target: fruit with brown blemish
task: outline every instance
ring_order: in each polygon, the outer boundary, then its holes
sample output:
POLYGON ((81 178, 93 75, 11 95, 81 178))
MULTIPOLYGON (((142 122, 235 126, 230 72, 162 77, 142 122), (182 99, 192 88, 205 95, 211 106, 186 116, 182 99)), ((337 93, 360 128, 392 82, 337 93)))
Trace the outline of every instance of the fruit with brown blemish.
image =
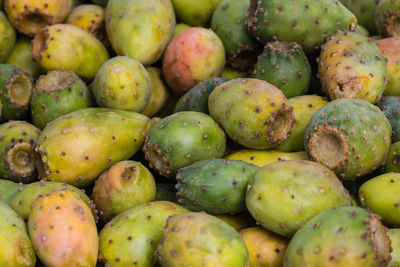
POLYGON ((175 37, 168 45, 163 57, 162 68, 165 79, 167 83, 176 94, 181 95, 185 93, 194 86, 201 82, 211 78, 220 76, 225 66, 225 50, 223 44, 217 35, 211 30, 199 27, 196 27, 185 30, 175 37))
POLYGON ((377 27, 381 36, 387 37, 400 36, 400 0, 380 0, 378 7, 376 9, 374 18, 377 27))
POLYGON ((284 142, 288 137, 294 125, 293 107, 291 107, 287 99, 282 92, 274 86, 264 81, 250 78, 230 80, 215 88, 209 97, 208 102, 210 115, 219 123, 233 141, 249 148, 256 149, 268 149, 284 142))
POLYGON ((1 11, 0 12, 0 63, 1 63, 5 62, 9 56, 12 51, 16 41, 16 32, 10 23, 6 15, 1 11))
POLYGON ((365 27, 370 33, 374 35, 378 33, 377 28, 374 19, 376 9, 380 1, 381 0, 340 0, 340 2, 350 10, 357 18, 359 26, 361 25, 365 27))
POLYGON ((166 224, 167 218, 172 215, 188 212, 186 209, 174 203, 163 201, 156 201, 147 203, 127 210, 113 218, 100 232, 99 248, 99 260, 109 267, 128 266, 135 266, 142 267, 153 266, 155 262, 154 253, 161 239, 163 230, 166 224))
POLYGON ((248 260, 249 254, 245 244, 238 233, 231 226, 214 216, 203 213, 190 212, 178 215, 170 216, 167 221, 167 224, 164 230, 162 238, 155 253, 155 257, 162 266, 199 266, 242 267, 248 264, 248 260))
POLYGON ((400 141, 393 143, 390 147, 389 155, 387 160, 384 166, 384 169, 385 173, 393 172, 400 173, 400 141))
POLYGON ((311 67, 309 62, 300 45, 294 42, 282 42, 277 41, 273 42, 270 42, 266 44, 263 51, 259 56, 253 72, 252 77, 263 80, 270 83, 280 89, 284 93, 287 98, 291 98, 297 96, 305 94, 309 88, 311 77, 311 67))
POLYGON ((47 266, 96 266, 98 251, 98 236, 94 218, 90 209, 77 193, 66 189, 62 190, 56 190, 39 198, 32 204, 31 211, 29 215, 28 226, 29 233, 38 258, 47 266))
POLYGON ((388 156, 390 147, 392 130, 389 122, 382 111, 377 107, 361 99, 340 99, 330 102, 318 110, 311 119, 306 129, 304 142, 305 148, 311 159, 324 165, 335 172, 341 180, 354 180, 367 174, 373 171, 385 163, 388 156))
POLYGON ((329 266, 364 267, 370 267, 385 266, 390 262, 391 243, 387 233, 387 229, 382 224, 378 216, 364 209, 357 207, 338 207, 323 212, 319 214, 306 223, 303 228, 296 233, 290 242, 285 254, 283 267, 303 267, 323 263, 329 264, 329 266))
POLYGON ((376 43, 380 49, 383 55, 387 61, 388 79, 388 83, 386 88, 384 92, 384 95, 396 96, 400 96, 400 55, 398 52, 400 45, 400 36, 395 36, 397 37, 393 37, 380 40, 377 40, 376 43))
POLYGON ((400 96, 385 96, 381 98, 381 99, 376 105, 381 109, 389 121, 391 125, 392 131, 391 141, 394 143, 400 141, 400 113, 399 115, 400 109, 400 96))
POLYGON ((303 161, 284 161, 270 164, 258 169, 250 180, 246 195, 246 205, 249 211, 256 220, 265 228, 275 233, 289 238, 309 220, 318 214, 333 207, 347 206, 351 206, 352 202, 350 195, 341 182, 332 171, 320 164, 310 161, 303 161))
POLYGON ((391 253, 391 260, 387 267, 399 267, 400 265, 400 229, 396 228, 397 229, 388 229, 388 231, 387 233, 391 241, 392 250, 391 253))
POLYGON ((323 89, 329 96, 331 100, 342 98, 356 98, 365 100, 372 103, 378 102, 386 88, 388 76, 386 60, 374 40, 354 32, 339 32, 329 38, 323 46, 318 62, 318 73, 323 89))
POLYGON ((200 1, 192 0, 172 0, 175 12, 178 19, 187 24, 193 26, 204 26, 204 27, 208 26, 211 18, 221 0, 204 0, 200 1))
POLYGON ((224 132, 212 118, 203 113, 191 111, 183 111, 174 114, 163 119, 155 124, 148 133, 143 148, 145 153, 145 157, 150 163, 150 167, 155 169, 161 175, 167 177, 174 176, 177 170, 198 161, 210 159, 219 158, 224 155, 226 146, 226 136, 224 132))
POLYGON ((275 150, 242 150, 240 151, 234 152, 224 157, 227 159, 234 160, 239 160, 247 162, 257 166, 262 167, 271 163, 282 161, 291 160, 309 160, 307 153, 304 151, 289 153, 291 152, 283 152, 275 150))

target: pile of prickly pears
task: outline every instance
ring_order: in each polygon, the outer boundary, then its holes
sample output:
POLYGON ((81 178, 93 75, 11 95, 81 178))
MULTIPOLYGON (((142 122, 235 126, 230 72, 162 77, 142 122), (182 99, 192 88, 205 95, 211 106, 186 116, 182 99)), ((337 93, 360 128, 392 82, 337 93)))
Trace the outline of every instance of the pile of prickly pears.
POLYGON ((400 267, 400 0, 0 0, 0 267, 124 267, 128 266, 153 267, 400 267))

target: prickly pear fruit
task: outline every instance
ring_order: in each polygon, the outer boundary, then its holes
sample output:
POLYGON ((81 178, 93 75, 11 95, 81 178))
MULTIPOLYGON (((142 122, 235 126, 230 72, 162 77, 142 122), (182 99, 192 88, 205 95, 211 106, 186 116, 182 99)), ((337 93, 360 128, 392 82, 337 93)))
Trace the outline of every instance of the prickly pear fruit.
POLYGON ((149 65, 157 61, 161 56, 172 36, 175 25, 175 19, 173 7, 170 0, 110 0, 105 10, 106 28, 110 43, 118 55, 131 57, 136 59, 145 65, 149 65))
POLYGON ((400 115, 398 114, 400 111, 400 96, 385 96, 381 98, 381 99, 376 105, 381 109, 389 121, 391 125, 392 131, 391 141, 394 143, 398 141, 400 141, 400 115))
POLYGON ((73 0, 44 1, 42 0, 5 0, 5 10, 11 22, 21 33, 32 36, 34 35, 47 26, 63 22, 70 12, 73 7, 73 0))
POLYGON ((0 12, 0 63, 1 63, 5 62, 13 49, 14 46, 16 41, 16 33, 14 29, 8 20, 6 15, 1 11, 0 12))
POLYGON ((167 83, 176 94, 181 95, 185 93, 190 89, 199 83, 208 79, 219 76, 222 72, 225 65, 225 49, 219 37, 211 30, 199 27, 195 27, 186 30, 182 32, 169 43, 167 48, 163 57, 162 68, 165 79, 167 83))
POLYGON ((281 143, 289 136, 294 124, 293 108, 289 104, 286 98, 282 92, 274 86, 262 80, 248 78, 231 80, 215 88, 209 97, 208 102, 210 114, 224 129, 229 137, 234 141, 246 147, 256 149, 268 149, 281 143))
POLYGON ((371 34, 376 34, 377 32, 377 28, 374 21, 375 11, 380 1, 381 0, 340 0, 341 3, 353 13, 357 17, 358 23, 359 24, 357 28, 361 25, 365 27, 371 34))
POLYGON ((36 77, 40 75, 43 71, 39 64, 36 62, 34 60, 31 53, 32 47, 31 39, 23 36, 21 36, 13 48, 8 58, 6 63, 14 65, 29 73, 32 77, 36 77))
POLYGON ((274 38, 283 41, 293 41, 301 44, 306 53, 311 53, 325 42, 324 36, 331 34, 338 30, 354 29, 358 21, 353 13, 352 13, 338 1, 334 0, 315 1, 303 0, 293 0, 289 1, 275 0, 250 0, 250 6, 246 14, 246 22, 249 32, 261 42, 266 43, 274 38))
POLYGON ((109 170, 104 172, 96 182, 93 191, 93 199, 97 208, 100 212, 101 217, 105 223, 120 213, 130 208, 155 200, 156 190, 156 184, 153 176, 149 170, 139 162, 131 161, 122 161, 112 166, 109 170))
POLYGON ((169 93, 167 87, 164 82, 162 77, 162 73, 160 69, 153 67, 146 67, 146 71, 147 71, 150 77, 152 88, 152 93, 151 97, 150 102, 147 106, 141 113, 149 117, 153 117, 160 110, 167 100, 169 96, 169 93))
POLYGON ((246 210, 245 201, 246 191, 250 178, 258 168, 257 166, 241 161, 222 159, 215 159, 213 160, 207 160, 196 162, 179 170, 177 174, 177 182, 176 186, 177 192, 177 201, 185 207, 193 211, 205 211, 211 214, 231 214, 240 212, 246 210))
MULTIPOLYGON (((173 184, 165 184, 157 183, 156 186, 156 198, 155 196, 156 201, 165 201, 176 202, 176 191, 173 184)), ((1 197, 0 199, 1 201, 1 197)))
POLYGON ((0 125, 0 175, 2 178, 17 182, 29 183, 36 179, 37 176, 36 167, 40 157, 34 150, 34 145, 41 131, 34 126, 24 121, 10 121, 0 125))
POLYGON ((94 95, 97 103, 101 106, 139 112, 143 111, 149 105, 152 94, 152 86, 150 76, 142 64, 138 60, 125 56, 117 56, 105 62, 101 67, 97 73, 94 81, 90 86, 91 91, 94 95))
POLYGON ((305 95, 288 99, 289 103, 294 109, 295 124, 292 131, 287 139, 280 145, 275 148, 279 150, 288 152, 301 151, 305 150, 304 149, 304 134, 306 130, 308 122, 309 122, 315 112, 323 106, 329 102, 325 98, 315 95, 305 95))
POLYGON ((74 25, 68 24, 58 24, 56 25, 48 26, 36 34, 33 41, 32 54, 33 58, 46 70, 56 70, 58 69, 71 70, 84 79, 90 81, 94 78, 97 72, 105 61, 109 58, 108 52, 101 42, 95 37, 86 31, 74 25), (73 57, 66 55, 65 50, 74 55, 73 57))
POLYGON ((222 157, 225 151, 226 145, 226 136, 224 132, 212 118, 205 114, 199 112, 187 111, 183 111, 174 114, 165 118, 154 125, 147 135, 143 149, 146 159, 150 162, 150 166, 164 176, 169 177, 174 176, 177 170, 198 161, 222 157))
POLYGON ((258 42, 250 36, 245 25, 245 13, 249 5, 249 0, 223 0, 217 7, 212 16, 211 27, 219 37, 224 44, 227 61, 235 68, 241 70, 247 70, 254 66, 260 51, 260 46, 258 42))
POLYGON ((389 264, 385 267, 399 267, 400 265, 400 229, 388 229, 388 231, 387 233, 391 241, 392 250, 391 255, 391 260, 389 264))
POLYGON ((247 249, 238 232, 221 220, 205 213, 198 213, 193 212, 171 216, 167 219, 167 224, 164 230, 162 238, 155 253, 155 256, 162 266, 199 266, 242 267, 246 265, 249 257, 247 249))
POLYGON ((386 162, 391 142, 391 129, 390 124, 382 111, 377 107, 361 99, 339 99, 328 103, 317 111, 310 120, 305 133, 305 149, 313 160, 322 164, 335 171, 339 178, 346 180, 354 180, 374 170, 386 162))
POLYGON ((15 120, 22 119, 26 117, 28 113, 28 109, 31 98, 33 87, 33 81, 31 77, 28 73, 17 67, 13 65, 7 64, 0 64, 0 100, 3 105, 1 116, 1 121, 15 120))
POLYGON ((69 184, 80 187, 88 185, 95 179, 106 169, 118 162, 129 158, 135 154, 142 146, 144 139, 144 132, 146 128, 146 124, 149 120, 146 116, 133 112, 118 110, 98 108, 87 108, 70 113, 51 122, 43 131, 38 140, 38 145, 36 149, 42 155, 42 162, 40 170, 40 178, 52 181, 68 183, 69 184))
POLYGON ((0 244, 2 244, 0 251, 0 265, 10 267, 34 267, 36 262, 36 258, 32 243, 29 238, 26 226, 22 219, 8 206, 4 202, 0 201, 0 244))
POLYGON ((226 65, 221 76, 224 79, 229 79, 246 78, 248 77, 248 74, 245 72, 244 72, 234 69, 231 67, 227 65, 226 65))
POLYGON ((157 245, 161 239, 163 230, 166 224, 167 218, 172 215, 188 212, 185 208, 173 203, 165 201, 157 201, 144 204, 128 210, 118 215, 114 218, 104 227, 100 233, 100 243, 99 259, 109 267, 120 266, 129 266, 131 265, 141 267, 153 266, 154 260, 153 254, 156 249, 157 245))
POLYGON ((216 77, 202 82, 195 86, 191 89, 179 99, 178 103, 176 104, 174 112, 185 111, 196 111, 204 113, 209 115, 208 102, 208 98, 212 91, 218 86, 227 81, 227 79, 216 77))
MULTIPOLYGON (((400 96, 400 55, 398 52, 400 45, 400 36, 396 36, 398 37, 393 37, 380 40, 377 40, 376 43, 387 61, 388 79, 388 83, 383 95, 389 95, 400 96)), ((400 15, 400 9, 399 12, 400 15)))
POLYGON ((317 163, 309 161, 281 161, 283 162, 272 163, 259 169, 250 180, 246 196, 246 204, 249 211, 256 220, 260 222, 263 227, 278 234, 286 237, 290 237, 309 220, 316 215, 323 211, 333 207, 346 206, 350 206, 352 202, 349 194, 340 181, 332 171, 325 167, 317 163))
POLYGON ((329 96, 331 100, 342 98, 357 98, 365 100, 372 103, 376 103, 381 97, 386 87, 388 74, 385 58, 380 50, 373 40, 354 32, 339 32, 330 38, 325 44, 319 57, 318 72, 321 83, 324 90, 329 96))
POLYGON ((2 201, 8 204, 10 201, 10 200, 18 191, 23 189, 23 186, 17 183, 15 183, 11 181, 3 179, 0 179, 0 201, 2 201))
POLYGON ((390 260, 390 250, 391 252, 390 240, 386 233, 387 229, 382 224, 377 216, 361 208, 355 207, 341 207, 331 209, 323 212, 313 218, 305 224, 303 228, 298 231, 290 242, 285 254, 284 267, 296 267, 315 266, 322 263, 333 266, 360 267, 358 266, 368 267, 385 266, 390 260))
POLYGON ((90 209, 76 192, 65 190, 56 190, 51 193, 38 198, 32 205, 31 211, 29 215, 28 226, 29 233, 36 252, 41 261, 47 266, 95 266, 97 261, 98 245, 98 236, 94 218, 90 209))
POLYGON ((214 216, 222 220, 238 231, 244 228, 254 226, 256 225, 256 222, 248 212, 243 212, 241 213, 229 215, 225 214, 226 215, 216 215, 214 216))
POLYGON ((358 33, 367 37, 369 37, 369 33, 363 26, 359 25, 357 25, 356 29, 354 31, 358 33))
POLYGON ((285 252, 289 242, 288 240, 284 238, 266 230, 260 227, 254 227, 250 228, 241 229, 240 234, 249 252, 249 265, 253 267, 281 267, 283 264, 283 260, 285 252))
POLYGON ((375 17, 375 22, 380 34, 385 37, 400 36, 400 0, 380 0, 378 7, 376 9, 375 17))
POLYGON ((282 42, 276 41, 267 43, 257 61, 252 77, 266 81, 278 88, 289 98, 305 94, 309 87, 311 78, 311 67, 309 62, 300 45, 294 42, 282 42))
POLYGON ((57 70, 53 71, 50 71, 45 75, 40 76, 36 83, 31 100, 31 107, 32 121, 35 126, 42 129, 51 121, 61 116, 80 109, 91 107, 91 95, 85 83, 73 71, 57 70))
POLYGON ((200 1, 192 0, 172 0, 173 6, 178 19, 187 24, 193 26, 208 26, 210 20, 213 13, 218 5, 222 0, 204 0, 200 1))
POLYGON ((400 172, 400 141, 397 142, 392 144, 390 147, 389 155, 387 160, 384 166, 384 170, 386 173, 393 172, 400 172))
POLYGON ((183 23, 180 23, 176 24, 176 25, 174 29, 174 32, 173 37, 175 37, 183 31, 190 28, 191 26, 188 25, 183 23))
POLYGON ((252 164, 257 166, 262 167, 271 163, 280 161, 293 160, 307 160, 309 159, 305 151, 290 153, 285 152, 270 150, 266 151, 258 150, 242 150, 233 153, 225 157, 226 159, 235 160, 241 160, 252 164))

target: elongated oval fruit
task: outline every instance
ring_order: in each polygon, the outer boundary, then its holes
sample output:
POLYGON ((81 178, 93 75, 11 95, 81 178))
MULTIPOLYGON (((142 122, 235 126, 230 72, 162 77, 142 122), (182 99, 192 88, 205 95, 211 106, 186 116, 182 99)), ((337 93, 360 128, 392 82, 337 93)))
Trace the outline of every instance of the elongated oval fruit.
MULTIPOLYGON (((377 40, 376 43, 380 49, 383 55, 387 61, 388 81, 387 87, 384 92, 384 95, 393 96, 400 96, 400 53, 398 52, 400 45, 400 35, 395 37, 387 38, 381 40, 377 40)), ((400 10, 399 13, 400 15, 400 10)))
POLYGON ((0 12, 0 63, 1 63, 5 62, 13 49, 14 46, 16 41, 16 33, 14 29, 8 20, 6 15, 1 11, 0 12))

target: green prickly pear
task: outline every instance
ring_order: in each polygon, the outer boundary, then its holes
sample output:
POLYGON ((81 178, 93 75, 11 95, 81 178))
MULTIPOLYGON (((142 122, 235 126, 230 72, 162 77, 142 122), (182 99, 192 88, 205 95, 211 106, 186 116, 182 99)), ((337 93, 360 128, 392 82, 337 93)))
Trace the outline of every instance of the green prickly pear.
POLYGON ((341 3, 345 6, 355 15, 356 15, 359 25, 357 26, 363 25, 372 35, 377 34, 377 28, 374 19, 376 9, 380 1, 381 0, 340 0, 341 3))
POLYGON ((0 12, 0 63, 2 63, 6 61, 12 51, 16 41, 16 33, 14 29, 8 20, 6 15, 1 11, 0 12))
POLYGON ((380 0, 379 4, 376 9, 374 19, 375 17, 375 22, 380 34, 385 37, 400 36, 400 0, 380 0))
POLYGON ((243 78, 247 78, 248 76, 249 75, 245 72, 234 69, 231 67, 227 65, 226 65, 221 76, 224 79, 228 79, 228 80, 232 79, 243 78))
POLYGON ((204 0, 200 1, 192 0, 172 0, 175 12, 178 18, 183 22, 189 25, 194 26, 208 26, 210 20, 214 11, 218 5, 222 0, 204 0))
POLYGON ((381 99, 376 105, 381 109, 389 121, 391 125, 392 131, 391 141, 394 143, 400 141, 400 113, 399 115, 400 109, 400 97, 398 96, 385 96, 381 98, 381 99))
POLYGON ((242 150, 233 153, 225 157, 227 159, 244 161, 255 165, 261 167, 269 164, 280 161, 293 160, 307 160, 309 159, 307 155, 304 151, 290 153, 273 150, 242 150))
POLYGON ((389 264, 385 267, 399 267, 400 265, 400 229, 388 229, 388 231, 387 233, 391 241, 392 250, 391 255, 391 260, 389 264))
POLYGON ((375 41, 378 47, 379 47, 383 55, 387 61, 388 79, 388 83, 384 92, 384 95, 395 96, 400 96, 400 55, 398 52, 400 45, 400 36, 393 37, 375 41))
POLYGON ((241 213, 229 215, 227 214, 220 215, 216 215, 214 216, 222 220, 238 231, 247 227, 255 226, 257 224, 256 223, 252 216, 247 212, 243 212, 241 213))
POLYGON ((10 200, 18 191, 23 189, 24 187, 21 185, 8 180, 2 179, 0 179, 0 201, 2 201, 8 204, 10 203, 10 200))
MULTIPOLYGON (((173 184, 165 183, 167 184, 157 183, 156 186, 156 198, 155 196, 156 201, 163 201, 176 202, 176 191, 173 184)), ((1 197, 0 199, 1 201, 1 197)))
POLYGON ((180 23, 176 24, 176 25, 174 29, 174 32, 173 37, 175 37, 183 31, 191 27, 191 26, 188 25, 183 23, 180 23))
POLYGON ((393 143, 390 147, 389 155, 387 160, 384 166, 384 170, 386 173, 393 172, 400 172, 400 141, 393 143))

